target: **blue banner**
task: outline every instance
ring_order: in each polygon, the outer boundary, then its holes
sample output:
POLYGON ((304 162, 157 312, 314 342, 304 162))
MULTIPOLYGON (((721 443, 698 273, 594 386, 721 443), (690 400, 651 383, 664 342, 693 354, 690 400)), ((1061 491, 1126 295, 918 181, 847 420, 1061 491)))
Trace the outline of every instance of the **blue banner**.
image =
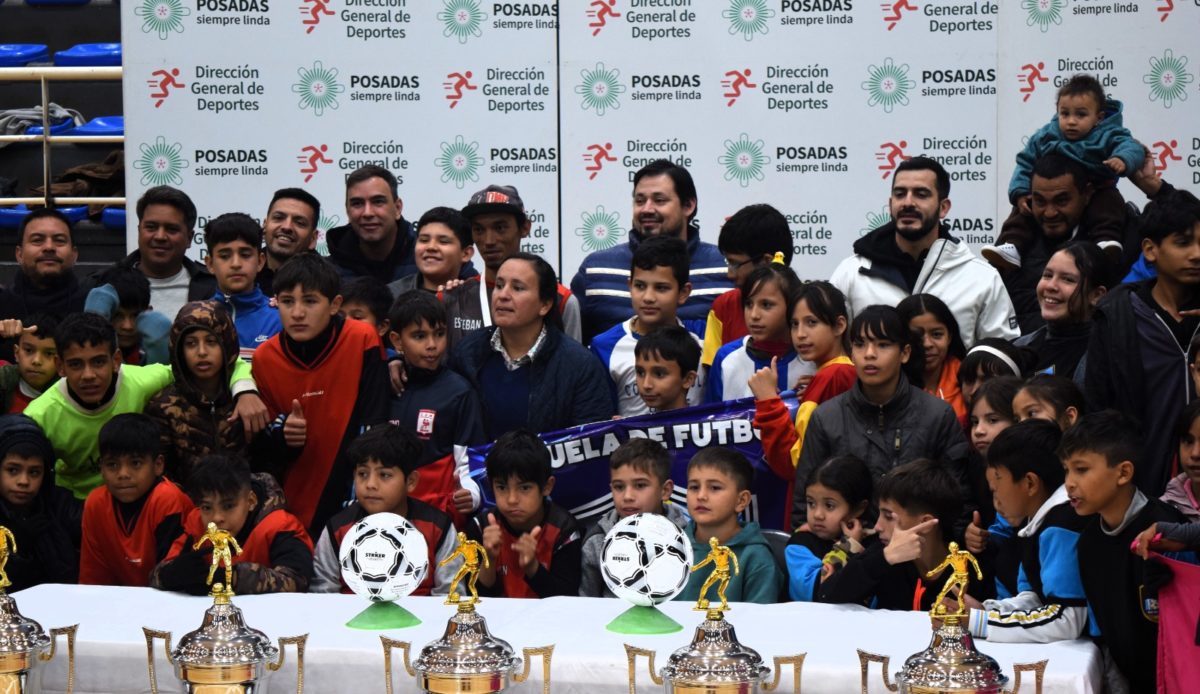
MULTIPOLYGON (((550 451, 555 484, 553 499, 581 521, 593 519, 613 508, 609 482, 609 455, 622 443, 631 438, 648 438, 662 443, 674 456, 671 476, 676 485, 671 500, 686 509, 687 464, 698 451, 709 446, 724 446, 740 452, 752 463, 755 474, 751 488, 752 502, 743 515, 743 520, 759 522, 763 528, 782 529, 785 512, 791 502, 787 495, 787 483, 771 471, 765 462, 759 432, 752 425, 755 409, 753 397, 740 400, 708 404, 690 408, 589 424, 539 435, 550 451)), ((494 503, 485 470, 485 458, 491 448, 490 444, 468 450, 471 475, 479 484, 486 504, 494 503)), ((783 394, 785 404, 794 415, 799 402, 791 392, 783 394)))

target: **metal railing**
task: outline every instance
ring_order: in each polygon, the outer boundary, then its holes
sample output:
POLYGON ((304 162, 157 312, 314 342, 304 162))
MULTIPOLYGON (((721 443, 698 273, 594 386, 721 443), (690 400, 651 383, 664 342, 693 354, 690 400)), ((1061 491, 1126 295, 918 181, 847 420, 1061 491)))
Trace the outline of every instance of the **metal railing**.
POLYGON ((49 111, 49 81, 118 81, 122 79, 123 67, 34 67, 0 68, 0 82, 38 82, 40 86, 42 117, 42 134, 0 135, 0 143, 41 142, 43 154, 43 195, 32 197, 0 197, 0 206, 23 204, 30 205, 48 205, 52 202, 57 205, 126 205, 126 197, 55 197, 50 194, 51 178, 51 148, 56 144, 93 143, 124 143, 124 135, 105 136, 52 135, 49 111))

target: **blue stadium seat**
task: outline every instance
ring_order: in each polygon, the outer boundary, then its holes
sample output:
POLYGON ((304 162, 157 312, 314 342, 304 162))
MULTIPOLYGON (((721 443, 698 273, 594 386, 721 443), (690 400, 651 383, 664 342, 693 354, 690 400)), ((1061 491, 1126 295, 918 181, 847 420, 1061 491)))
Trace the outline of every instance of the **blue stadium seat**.
MULTIPOLYGON (((70 116, 51 125, 50 132, 51 135, 63 135, 70 131, 74 128, 74 120, 70 116)), ((42 134, 43 130, 42 126, 38 125, 32 125, 26 129, 25 134, 32 135, 38 135, 42 134)))
POLYGON ((126 227, 126 208, 104 208, 101 214, 101 223, 106 228, 112 230, 124 231, 126 227))
POLYGON ((123 116, 99 116, 92 119, 83 125, 76 128, 72 133, 73 135, 86 136, 110 136, 123 135, 124 131, 124 121, 123 116))
MULTIPOLYGON (((0 207, 0 229, 16 229, 22 220, 31 210, 25 205, 18 205, 11 207, 0 207)), ((74 224, 88 216, 88 206, 73 206, 71 207, 58 207, 58 211, 62 213, 74 224)))
POLYGON ((36 62, 48 62, 49 54, 47 44, 0 44, 0 67, 21 67, 36 62))
POLYGON ((40 6, 81 5, 88 4, 91 0, 25 0, 26 4, 33 6, 40 6))
POLYGON ((68 49, 56 52, 54 56, 54 64, 60 66, 120 66, 122 62, 122 48, 120 43, 89 43, 75 45, 68 49))

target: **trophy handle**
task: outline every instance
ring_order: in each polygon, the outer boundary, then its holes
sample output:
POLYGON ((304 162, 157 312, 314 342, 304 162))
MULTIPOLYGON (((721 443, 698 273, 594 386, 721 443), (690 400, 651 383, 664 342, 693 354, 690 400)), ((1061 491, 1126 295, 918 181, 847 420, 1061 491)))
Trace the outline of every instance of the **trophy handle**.
POLYGON ((664 680, 655 671, 654 664, 656 653, 655 651, 635 647, 628 644, 624 644, 627 655, 628 663, 629 690, 630 694, 636 694, 636 660, 639 655, 645 655, 648 659, 648 667, 652 682, 656 685, 662 685, 664 680))
POLYGON ((856 649, 860 659, 861 677, 861 690, 862 694, 869 694, 868 689, 868 684, 869 664, 872 662, 881 662, 883 679, 886 688, 890 691, 895 692, 899 690, 899 683, 892 683, 888 671, 888 667, 890 663, 890 657, 875 654, 856 649))
POLYGON ((403 654, 403 664, 405 669, 410 677, 415 677, 417 673, 411 666, 409 658, 409 654, 411 646, 410 642, 394 640, 382 635, 380 637, 383 646, 385 662, 386 694, 393 694, 392 660, 392 649, 397 648, 401 650, 403 654))
POLYGON ((763 690, 767 692, 775 691, 781 685, 781 670, 784 665, 792 665, 793 668, 794 694, 801 694, 801 673, 806 654, 807 653, 790 656, 776 656, 774 659, 774 674, 772 682, 762 684, 763 690))
POLYGON ((51 640, 48 652, 39 654, 38 659, 43 662, 47 662, 53 659, 56 653, 57 639, 60 635, 66 635, 68 659, 68 668, 66 694, 72 694, 74 686, 75 664, 75 641, 78 624, 67 627, 51 629, 49 633, 51 640))
POLYGON ((1033 664, 1026 663, 1014 664, 1014 685, 1010 694, 1019 694, 1021 687, 1021 672, 1033 672, 1035 679, 1035 694, 1042 694, 1043 688, 1045 670, 1048 664, 1048 660, 1043 660, 1033 664))
POLYGON ((551 660, 554 649, 554 645, 534 648, 528 647, 523 649, 523 668, 521 673, 513 676, 513 681, 517 683, 524 683, 529 677, 532 657, 542 656, 543 684, 543 694, 549 694, 551 678, 551 660))
POLYGON ((279 648, 279 656, 276 662, 266 664, 267 669, 273 672, 279 671, 284 665, 287 645, 295 645, 297 652, 297 694, 303 694, 304 684, 304 658, 306 643, 308 634, 298 636, 288 637, 282 637, 278 638, 279 648))
POLYGON ((171 632, 156 630, 143 627, 147 645, 148 672, 151 688, 151 694, 158 694, 155 663, 153 649, 155 639, 161 638, 164 642, 164 650, 168 663, 174 664, 173 658, 171 652, 171 644, 172 636, 171 632))

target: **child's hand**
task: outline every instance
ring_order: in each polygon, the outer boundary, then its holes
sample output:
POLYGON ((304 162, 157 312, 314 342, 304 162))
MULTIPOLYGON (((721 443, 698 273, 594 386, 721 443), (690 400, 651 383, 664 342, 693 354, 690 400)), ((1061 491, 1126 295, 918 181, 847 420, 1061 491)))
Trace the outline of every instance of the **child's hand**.
POLYGON ((473 499, 469 491, 460 487, 454 491, 452 498, 455 509, 459 514, 469 514, 474 508, 473 499))
POLYGON ((937 527, 939 521, 935 518, 918 524, 908 529, 897 529, 893 534, 888 544, 884 550, 884 555, 889 564, 895 565, 914 560, 920 557, 926 540, 924 534, 937 527))
POLYGON ((965 529, 964 537, 967 550, 974 554, 978 555, 986 550, 989 539, 989 531, 982 524, 980 512, 974 512, 972 521, 965 529))
POLYGON ((438 286, 437 291, 439 293, 447 292, 457 288, 465 284, 465 280, 457 278, 450 280, 444 284, 438 286))
POLYGON ((407 375, 402 359, 393 359, 388 362, 388 368, 391 385, 394 393, 398 396, 403 394, 407 381, 407 375))
POLYGON ((1144 559, 1149 559, 1150 551, 1158 551, 1175 552, 1187 550, 1185 545, 1177 541, 1162 538, 1157 529, 1157 522, 1138 535, 1131 546, 1131 551, 1144 559))
POLYGON ((536 573, 538 566, 536 552, 541 530, 540 526, 534 528, 528 533, 522 534, 512 546, 513 550, 517 552, 519 564, 527 576, 532 576, 536 573))
POLYGON ((250 442, 255 435, 268 427, 271 421, 270 410, 258 395, 252 392, 247 392, 238 396, 233 413, 227 418, 228 422, 242 421, 246 441, 250 442))
POLYGON ((802 396, 804 392, 813 379, 813 374, 805 374, 798 377, 792 388, 798 396, 802 396))
POLYGON ((17 338, 24 333, 29 333, 36 330, 38 326, 23 327, 21 319, 5 319, 0 321, 0 338, 10 339, 17 338))
POLYGON ((1031 195, 1023 195, 1018 197, 1016 202, 1019 213, 1023 215, 1032 215, 1031 203, 1032 197, 1031 195))
POLYGON ((866 532, 865 528, 858 518, 852 518, 847 520, 842 521, 841 525, 844 536, 852 539, 861 544, 866 532))
POLYGON ((1124 173, 1126 169, 1124 162, 1119 157, 1115 157, 1104 160, 1103 163, 1115 173, 1119 175, 1124 173))
POLYGON ((302 408, 298 400, 293 400, 291 413, 286 418, 283 427, 283 434, 286 444, 291 447, 298 448, 305 446, 307 435, 307 425, 305 416, 302 408))
POLYGON ((962 599, 964 607, 971 609, 981 610, 985 608, 980 601, 968 594, 963 594, 962 599))
POLYGON ((488 525, 483 529, 482 538, 482 543, 492 563, 496 562, 500 555, 502 538, 501 529, 494 515, 490 512, 488 515, 488 525))
POLYGON ((772 357, 770 365, 756 371, 748 380, 749 387, 757 400, 767 400, 778 395, 777 385, 778 381, 777 357, 772 357))

